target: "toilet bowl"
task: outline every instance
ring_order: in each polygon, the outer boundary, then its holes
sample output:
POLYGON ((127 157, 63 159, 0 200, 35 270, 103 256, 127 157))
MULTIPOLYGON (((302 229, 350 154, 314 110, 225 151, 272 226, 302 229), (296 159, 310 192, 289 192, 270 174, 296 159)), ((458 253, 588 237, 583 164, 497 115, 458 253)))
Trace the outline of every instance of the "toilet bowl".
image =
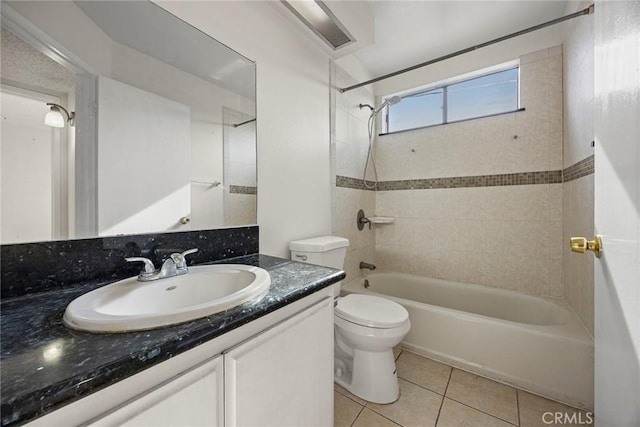
MULTIPOLYGON (((399 398, 399 389, 393 352, 393 347, 400 343, 411 328, 407 310, 395 302, 371 295, 354 294, 339 298, 339 284, 334 293, 336 298, 334 320, 335 349, 334 354, 334 381, 353 394, 367 401, 383 404, 393 402, 399 398)), ((290 243, 291 256, 293 260, 342 269, 347 246, 349 243, 347 239, 333 236, 325 236, 317 238, 295 241, 290 243)))
POLYGON ((334 322, 335 348, 334 353, 334 381, 355 395, 367 401, 384 404, 394 402, 400 396, 393 352, 393 347, 400 343, 410 329, 410 323, 407 311, 400 304, 374 296, 353 294, 338 299, 335 309, 334 322))

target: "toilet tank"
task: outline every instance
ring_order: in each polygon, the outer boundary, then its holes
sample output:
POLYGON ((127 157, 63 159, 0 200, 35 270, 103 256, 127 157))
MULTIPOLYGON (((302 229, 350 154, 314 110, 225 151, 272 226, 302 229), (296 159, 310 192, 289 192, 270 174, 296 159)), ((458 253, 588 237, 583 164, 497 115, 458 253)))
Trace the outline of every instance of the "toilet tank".
POLYGON ((345 255, 349 243, 348 239, 335 236, 325 236, 314 238, 294 241, 290 242, 291 259, 297 261, 335 268, 339 269, 343 269, 345 255))

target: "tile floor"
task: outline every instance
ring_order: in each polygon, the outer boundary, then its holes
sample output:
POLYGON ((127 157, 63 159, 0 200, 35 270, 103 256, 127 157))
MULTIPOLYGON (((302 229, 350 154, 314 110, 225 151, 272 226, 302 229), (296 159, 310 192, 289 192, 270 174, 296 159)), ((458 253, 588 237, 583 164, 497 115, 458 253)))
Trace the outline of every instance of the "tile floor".
POLYGON ((456 426, 473 427, 509 427, 513 426, 530 427, 540 426, 547 427, 549 423, 544 424, 542 415, 546 412, 566 412, 570 414, 576 413, 577 424, 561 424, 565 426, 584 426, 589 418, 585 412, 467 372, 446 365, 398 348, 394 349, 401 393, 400 399, 392 404, 381 405, 363 401, 339 386, 335 384, 335 427, 435 427, 452 427, 456 426))

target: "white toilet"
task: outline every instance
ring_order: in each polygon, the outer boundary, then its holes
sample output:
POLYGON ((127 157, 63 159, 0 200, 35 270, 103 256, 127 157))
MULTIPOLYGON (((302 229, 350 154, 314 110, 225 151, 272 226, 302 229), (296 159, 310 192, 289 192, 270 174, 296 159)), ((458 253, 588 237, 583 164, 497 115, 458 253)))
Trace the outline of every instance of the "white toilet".
MULTIPOLYGON (((334 327, 335 346, 334 353, 334 381, 358 397, 371 402, 384 404, 393 402, 399 398, 399 389, 394 358, 392 348, 401 342, 411 328, 407 310, 393 301, 369 295, 355 294, 339 297, 340 283, 334 287, 335 304, 334 327)), ((291 257, 293 260, 342 269, 349 240, 333 235, 290 242, 291 257)))

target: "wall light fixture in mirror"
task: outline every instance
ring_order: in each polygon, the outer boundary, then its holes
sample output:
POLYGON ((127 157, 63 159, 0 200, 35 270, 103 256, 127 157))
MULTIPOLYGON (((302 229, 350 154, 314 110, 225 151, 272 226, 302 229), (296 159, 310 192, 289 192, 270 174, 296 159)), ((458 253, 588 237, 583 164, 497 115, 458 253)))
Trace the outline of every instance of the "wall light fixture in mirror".
POLYGON ((199 230, 256 223, 256 78, 255 63, 149 1, 3 1, 0 75, 3 118, 0 152, 2 161, 0 240, 1 244, 153 232, 199 230), (53 104, 75 113, 74 126, 51 128, 43 120, 53 104))

